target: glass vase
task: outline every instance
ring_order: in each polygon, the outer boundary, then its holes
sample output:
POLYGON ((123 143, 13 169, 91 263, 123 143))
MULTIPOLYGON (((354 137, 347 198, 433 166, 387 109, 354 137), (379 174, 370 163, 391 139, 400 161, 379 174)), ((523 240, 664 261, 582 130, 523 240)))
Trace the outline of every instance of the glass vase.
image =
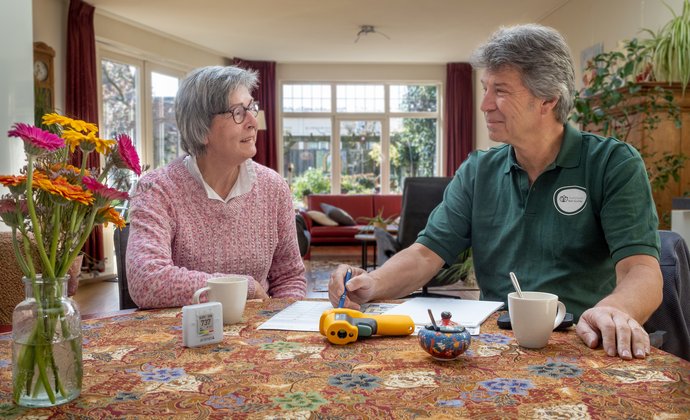
POLYGON ((18 405, 26 407, 45 407, 59 405, 75 399, 81 392, 83 373, 81 319, 79 311, 73 300, 67 296, 68 276, 58 279, 45 279, 40 274, 34 279, 24 277, 25 291, 25 299, 15 307, 12 320, 13 358, 13 399, 18 405))

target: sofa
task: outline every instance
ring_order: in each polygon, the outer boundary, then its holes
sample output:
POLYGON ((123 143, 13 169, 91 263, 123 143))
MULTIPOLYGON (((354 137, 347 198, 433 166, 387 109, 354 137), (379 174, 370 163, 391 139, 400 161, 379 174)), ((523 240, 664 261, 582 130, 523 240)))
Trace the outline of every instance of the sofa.
POLYGON ((362 228, 368 224, 367 218, 372 218, 380 212, 384 218, 394 218, 400 214, 402 196, 398 194, 312 194, 307 196, 307 209, 301 213, 305 220, 311 237, 311 245, 343 245, 360 243, 354 237, 362 228), (333 206, 349 214, 356 223, 351 226, 340 224, 336 226, 329 226, 321 225, 310 216, 308 212, 315 211, 325 213, 322 204, 333 206))

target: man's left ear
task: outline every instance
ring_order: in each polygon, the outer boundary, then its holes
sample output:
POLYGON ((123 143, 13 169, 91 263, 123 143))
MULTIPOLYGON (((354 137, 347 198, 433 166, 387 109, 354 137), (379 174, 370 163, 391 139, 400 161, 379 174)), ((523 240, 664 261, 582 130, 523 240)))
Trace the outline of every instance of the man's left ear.
POLYGON ((541 108, 541 112, 544 116, 545 115, 552 112, 558 102, 558 98, 556 98, 549 100, 544 100, 542 103, 541 108))

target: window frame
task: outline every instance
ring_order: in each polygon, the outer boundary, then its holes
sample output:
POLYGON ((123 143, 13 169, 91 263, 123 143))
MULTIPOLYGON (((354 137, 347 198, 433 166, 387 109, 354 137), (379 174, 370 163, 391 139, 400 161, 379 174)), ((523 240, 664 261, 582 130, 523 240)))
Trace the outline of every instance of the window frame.
POLYGON ((189 69, 160 62, 150 58, 128 52, 104 43, 97 41, 96 53, 97 63, 98 107, 99 122, 103 120, 103 105, 102 86, 101 63, 103 59, 130 65, 137 66, 141 72, 140 81, 141 85, 137 100, 140 105, 137 115, 137 129, 141 134, 139 156, 142 164, 154 168, 153 110, 151 73, 154 72, 182 80, 189 69))
POLYGON ((277 159, 279 171, 287 180, 288 175, 284 167, 284 157, 283 118, 327 118, 331 120, 331 194, 339 194, 341 185, 340 178, 341 166, 339 150, 340 146, 339 129, 341 121, 363 120, 380 121, 382 130, 381 137, 382 158, 381 167, 381 194, 390 194, 390 119, 395 118, 435 118, 437 122, 436 139, 436 170, 433 176, 444 176, 446 162, 443 158, 445 151, 444 137, 443 94, 443 82, 439 80, 434 81, 424 80, 380 80, 376 81, 336 80, 300 80, 286 79, 278 82, 277 97, 277 122, 276 120, 278 154, 277 159), (283 112, 283 86, 296 84, 306 85, 311 84, 326 84, 331 86, 331 112, 283 112), (338 112, 336 107, 337 101, 337 85, 368 85, 384 85, 384 112, 338 112), (437 112, 390 112, 390 87, 393 85, 435 86, 437 90, 437 112))

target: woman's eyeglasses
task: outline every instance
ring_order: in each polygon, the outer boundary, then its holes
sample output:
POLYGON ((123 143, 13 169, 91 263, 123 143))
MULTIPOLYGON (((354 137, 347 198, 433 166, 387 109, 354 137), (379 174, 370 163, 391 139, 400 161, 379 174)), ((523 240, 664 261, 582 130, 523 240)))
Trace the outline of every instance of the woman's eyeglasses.
POLYGON ((259 107, 259 102, 251 102, 246 108, 244 105, 240 104, 232 106, 231 108, 225 111, 219 112, 213 115, 231 114, 232 118, 236 124, 241 124, 245 120, 247 112, 250 112, 254 117, 258 117, 259 107))

